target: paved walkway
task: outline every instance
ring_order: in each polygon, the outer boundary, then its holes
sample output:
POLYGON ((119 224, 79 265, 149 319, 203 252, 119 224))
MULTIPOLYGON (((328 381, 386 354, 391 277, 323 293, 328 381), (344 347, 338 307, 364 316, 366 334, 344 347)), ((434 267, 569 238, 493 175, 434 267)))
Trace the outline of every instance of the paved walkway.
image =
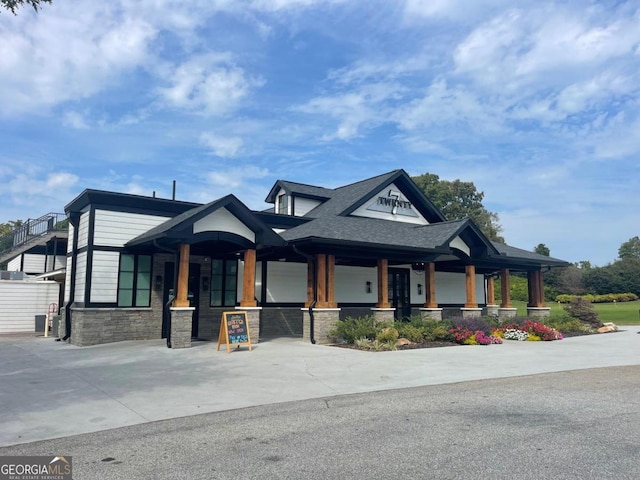
POLYGON ((177 350, 167 349, 163 341, 134 341, 80 348, 48 338, 28 336, 0 336, 0 447, 9 445, 102 430, 151 421, 252 406, 354 393, 600 367, 640 365, 640 326, 623 327, 618 333, 569 338, 552 342, 506 342, 501 345, 438 348, 390 352, 367 352, 303 343, 301 339, 281 338, 260 343, 250 352, 245 348, 228 353, 223 349, 216 351, 216 343, 198 342, 190 349, 177 350))

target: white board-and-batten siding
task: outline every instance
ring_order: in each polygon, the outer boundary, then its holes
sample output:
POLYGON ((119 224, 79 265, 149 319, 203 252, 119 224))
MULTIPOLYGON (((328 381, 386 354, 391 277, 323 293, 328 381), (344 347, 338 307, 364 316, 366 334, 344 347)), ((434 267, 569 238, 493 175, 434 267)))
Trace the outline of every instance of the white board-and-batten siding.
POLYGON ((7 267, 7 271, 12 271, 14 272, 21 271, 21 262, 22 256, 20 255, 8 262, 7 267))
POLYGON ((50 304, 58 302, 59 284, 52 281, 43 281, 31 282, 2 280, 0 284, 0 333, 35 332, 35 315, 46 315, 50 304))
POLYGON ((296 196, 293 201, 295 210, 294 213, 295 216, 303 216, 313 209, 322 203, 320 201, 296 196))
POLYGON ((63 300, 65 304, 70 301, 71 281, 70 282, 71 275, 72 257, 68 256, 66 260, 66 268, 65 281, 64 300, 63 300))
POLYGON ((117 303, 118 272, 119 266, 119 252, 94 251, 93 256, 91 276, 91 284, 90 301, 96 303, 117 303))
POLYGON ((86 287, 87 257, 86 251, 77 255, 76 263, 75 280, 75 291, 74 302, 84 302, 84 298, 86 287))
MULTIPOLYGON (((67 243, 67 254, 71 254, 73 250, 73 245, 75 233, 75 229, 73 225, 70 223, 69 224, 67 243)), ((66 270, 69 271, 69 269, 66 270)))
POLYGON ((88 238, 90 213, 85 211, 80 217, 77 235, 78 235, 78 245, 77 243, 78 248, 82 248, 88 246, 88 238))
POLYGON ((155 227, 165 222, 169 217, 102 210, 97 209, 95 213, 93 241, 93 246, 101 246, 122 247, 129 241, 155 227))

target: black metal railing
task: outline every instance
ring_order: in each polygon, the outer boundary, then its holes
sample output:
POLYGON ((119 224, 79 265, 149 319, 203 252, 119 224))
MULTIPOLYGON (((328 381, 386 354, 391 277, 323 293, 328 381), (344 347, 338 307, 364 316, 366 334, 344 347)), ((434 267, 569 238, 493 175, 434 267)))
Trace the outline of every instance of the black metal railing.
POLYGON ((49 213, 36 219, 29 219, 10 232, 0 236, 0 253, 7 252, 28 242, 32 239, 36 238, 51 232, 60 231, 68 231, 68 223, 66 215, 62 213, 49 213))

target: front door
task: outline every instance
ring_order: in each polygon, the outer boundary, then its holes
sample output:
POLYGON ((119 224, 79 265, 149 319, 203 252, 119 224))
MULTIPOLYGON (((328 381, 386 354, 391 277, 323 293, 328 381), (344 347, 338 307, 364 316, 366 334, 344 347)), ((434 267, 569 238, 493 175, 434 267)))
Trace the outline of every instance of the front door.
MULTIPOLYGON (((192 318, 192 337, 196 339, 198 332, 200 285, 200 264, 190 263, 189 268, 189 275, 188 296, 191 307, 195 307, 192 318)), ((162 335, 165 339, 168 335, 168 322, 170 311, 166 306, 169 301, 171 291, 174 287, 173 286, 175 270, 175 262, 165 262, 163 304, 165 307, 163 310, 163 318, 162 335)))
POLYGON ((396 309, 394 315, 396 320, 401 320, 411 316, 410 287, 409 279, 410 269, 390 268, 388 270, 388 296, 391 306, 396 309))

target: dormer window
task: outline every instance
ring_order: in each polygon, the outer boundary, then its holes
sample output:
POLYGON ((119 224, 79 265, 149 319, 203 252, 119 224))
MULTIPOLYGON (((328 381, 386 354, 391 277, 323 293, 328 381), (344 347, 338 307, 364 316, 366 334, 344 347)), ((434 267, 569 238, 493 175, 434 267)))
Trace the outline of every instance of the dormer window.
POLYGON ((288 197, 286 194, 282 194, 278 196, 278 213, 280 214, 287 215, 288 213, 288 197))

